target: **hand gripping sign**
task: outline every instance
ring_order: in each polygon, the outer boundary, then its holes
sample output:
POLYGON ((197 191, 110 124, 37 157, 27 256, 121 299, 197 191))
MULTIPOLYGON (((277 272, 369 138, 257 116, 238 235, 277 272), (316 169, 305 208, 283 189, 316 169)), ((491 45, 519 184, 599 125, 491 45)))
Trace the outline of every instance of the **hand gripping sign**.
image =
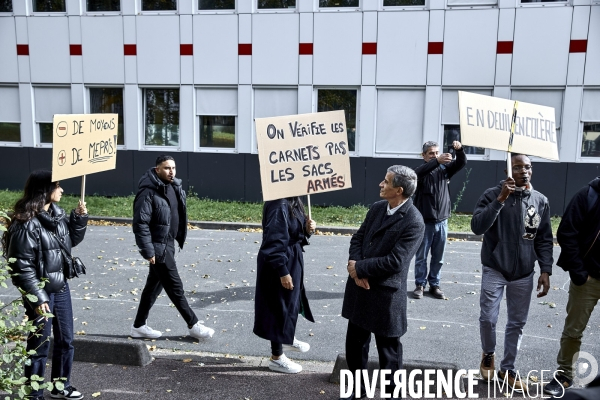
POLYGON ((349 151, 344 110, 327 112, 255 119, 263 196, 264 201, 296 196, 307 195, 349 188, 351 187, 349 151))
POLYGON ((62 115, 56 114, 53 119, 53 142, 52 181, 58 181, 82 175, 82 201, 84 200, 85 186, 85 175, 108 170, 115 169, 116 165, 118 121, 118 114, 70 114, 62 115))
MULTIPOLYGON (((461 138, 462 144, 473 146, 526 154, 557 161, 559 160, 554 108, 511 100, 459 91, 459 105, 461 138)), ((511 174, 510 153, 507 159, 507 173, 511 174)))

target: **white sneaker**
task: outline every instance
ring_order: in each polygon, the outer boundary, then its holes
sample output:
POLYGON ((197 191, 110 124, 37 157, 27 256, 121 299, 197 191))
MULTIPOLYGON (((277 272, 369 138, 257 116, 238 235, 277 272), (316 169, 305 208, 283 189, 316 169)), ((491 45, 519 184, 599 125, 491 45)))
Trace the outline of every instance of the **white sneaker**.
POLYGON ((214 335, 214 330, 201 324, 200 322, 197 322, 193 327, 189 329, 189 335, 193 337, 199 339, 210 338, 214 335))
POLYGON ((284 351, 293 351, 300 352, 304 353, 309 351, 310 349, 310 344, 300 341, 295 338, 294 339, 293 344, 283 344, 283 347, 282 345, 284 351))
POLYGON ((278 358, 280 359, 275 360, 271 358, 268 365, 269 369, 273 371, 285 373, 294 374, 298 373, 302 371, 302 366, 292 361, 283 354, 278 358))
POLYGON ((162 336, 162 333, 149 327, 148 325, 144 325, 138 328, 135 328, 132 324, 131 331, 131 337, 136 338, 145 338, 154 339, 158 338, 162 336))

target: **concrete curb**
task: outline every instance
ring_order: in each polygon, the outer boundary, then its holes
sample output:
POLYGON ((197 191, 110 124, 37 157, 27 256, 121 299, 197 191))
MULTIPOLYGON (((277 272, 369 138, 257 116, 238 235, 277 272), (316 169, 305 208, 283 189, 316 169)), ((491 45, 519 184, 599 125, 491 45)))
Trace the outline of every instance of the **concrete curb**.
MULTIPOLYGON (((73 341, 74 350, 74 361, 96 363, 112 364, 134 366, 145 366, 151 363, 153 359, 145 342, 141 340, 127 339, 111 339, 88 336, 76 336, 73 341)), ((52 354, 53 338, 51 338, 50 354, 52 354)))
MULTIPOLYGON (((261 224, 255 223, 228 222, 210 221, 189 221, 189 224, 201 229, 226 230, 253 229, 261 229, 261 224)), ((353 235, 359 228, 352 227, 322 226, 324 227, 319 227, 318 231, 324 234, 345 235, 353 235)), ((481 241, 483 236, 465 232, 448 232, 448 238, 454 240, 477 241, 481 241)), ((132 222, 131 218, 119 217, 108 217, 90 216, 89 219, 93 221, 104 221, 123 224, 131 224, 132 222)))
MULTIPOLYGON (((402 367, 406 370, 407 378, 412 370, 419 370, 423 371, 427 369, 447 371, 452 369, 452 376, 455 377, 460 368, 456 364, 414 360, 405 360, 402 367)), ((340 370, 348 370, 347 362, 344 354, 338 354, 333 370, 330 377, 329 382, 336 384, 340 384, 340 370)), ((372 376, 373 371, 379 368, 379 361, 377 357, 370 357, 367 366, 369 372, 369 376, 372 376)), ((437 392, 437 386, 435 378, 429 392, 433 393, 437 392)), ((464 383, 462 378, 460 381, 460 390, 464 393, 464 383)))

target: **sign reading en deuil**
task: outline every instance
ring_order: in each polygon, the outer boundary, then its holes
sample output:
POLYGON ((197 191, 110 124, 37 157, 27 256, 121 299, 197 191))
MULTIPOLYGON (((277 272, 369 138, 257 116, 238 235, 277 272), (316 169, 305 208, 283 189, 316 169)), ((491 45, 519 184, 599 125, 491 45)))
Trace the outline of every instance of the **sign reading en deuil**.
POLYGON ((349 151, 344 110, 327 112, 255 119, 263 196, 264 201, 296 196, 307 195, 349 188, 351 187, 349 151))
POLYGON ((461 142, 466 145, 525 154, 557 161, 559 160, 554 108, 550 107, 521 102, 517 102, 515 124, 512 146, 510 146, 512 119, 516 101, 459 91, 459 103, 461 142))
POLYGON ((56 114, 53 119, 53 145, 52 180, 56 181, 108 170, 115 169, 116 165, 118 120, 118 114, 68 114, 64 115, 56 114))

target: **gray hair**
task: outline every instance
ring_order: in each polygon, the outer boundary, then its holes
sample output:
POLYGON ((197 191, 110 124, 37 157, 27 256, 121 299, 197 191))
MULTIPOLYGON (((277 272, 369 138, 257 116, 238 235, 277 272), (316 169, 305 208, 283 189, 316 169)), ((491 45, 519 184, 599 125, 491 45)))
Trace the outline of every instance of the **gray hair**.
POLYGON ((439 145, 437 142, 433 141, 428 141, 424 143, 422 149, 423 154, 425 154, 430 147, 439 147, 439 145))
POLYGON ((417 176, 415 172, 410 168, 402 165, 393 165, 387 169, 387 172, 390 172, 394 174, 392 182, 393 187, 403 187, 403 195, 407 198, 411 197, 415 193, 417 185, 417 176))

